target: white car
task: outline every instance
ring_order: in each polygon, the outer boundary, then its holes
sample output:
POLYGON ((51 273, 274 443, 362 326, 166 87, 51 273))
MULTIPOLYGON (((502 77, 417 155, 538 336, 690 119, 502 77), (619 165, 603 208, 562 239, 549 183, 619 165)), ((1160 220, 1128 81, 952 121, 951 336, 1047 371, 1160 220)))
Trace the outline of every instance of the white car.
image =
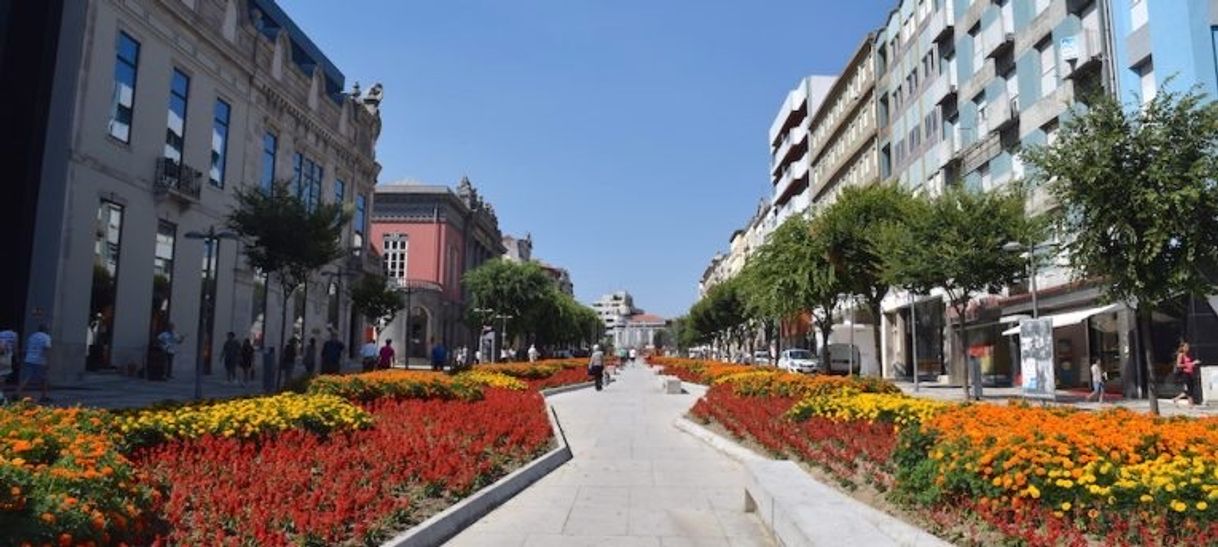
POLYGON ((769 352, 764 350, 760 351, 754 351, 752 362, 754 365, 763 366, 771 364, 771 360, 769 352))
POLYGON ((818 361, 810 351, 805 349, 787 349, 782 352, 778 362, 778 367, 783 370, 800 373, 810 373, 819 372, 819 365, 818 361))

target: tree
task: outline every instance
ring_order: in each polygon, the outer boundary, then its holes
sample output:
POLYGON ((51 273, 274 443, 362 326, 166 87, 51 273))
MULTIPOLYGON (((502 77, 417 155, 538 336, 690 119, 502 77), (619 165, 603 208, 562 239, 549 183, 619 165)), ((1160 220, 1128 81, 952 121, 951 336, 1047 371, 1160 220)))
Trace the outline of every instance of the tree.
POLYGON ((814 231, 812 222, 800 215, 785 220, 746 263, 742 282, 751 307, 760 315, 777 317, 781 321, 802 312, 809 312, 824 341, 821 348, 822 362, 828 363, 827 345, 833 330, 832 315, 846 289, 831 263, 828 242, 822 235, 814 231))
POLYGON ((464 281, 470 296, 471 304, 468 315, 470 324, 479 326, 491 322, 499 323, 497 316, 508 316, 506 323, 508 332, 515 336, 521 336, 534 343, 562 344, 596 339, 600 336, 601 323, 595 312, 559 290, 556 283, 538 264, 531 262, 515 262, 497 258, 466 274, 464 281))
MULTIPOLYGON (((964 363, 964 323, 969 302, 979 294, 998 291, 1021 277, 1026 264, 1019 255, 1004 250, 1002 246, 1011 241, 1039 241, 1038 223, 1026 215, 1024 194, 1016 188, 1006 191, 975 192, 957 186, 932 199, 920 198, 907 204, 903 220, 883 225, 876 236, 877 248, 883 258, 882 279, 891 285, 903 287, 916 293, 925 294, 936 288, 942 289, 956 317, 957 339, 960 344, 959 362, 964 363)), ((970 395, 970 371, 966 363, 963 369, 965 395, 970 395)))
POLYGON ((881 328, 878 320, 882 312, 881 305, 891 286, 884 276, 883 259, 876 237, 884 225, 895 226, 903 222, 913 196, 896 184, 881 184, 862 187, 846 187, 832 204, 817 213, 812 223, 812 231, 825 241, 827 257, 836 277, 849 293, 862 299, 874 319, 872 324, 874 348, 877 359, 881 354, 881 328))
POLYGON ((398 312, 404 308, 405 304, 402 292, 389 285, 387 277, 380 275, 371 274, 362 276, 352 287, 350 293, 353 308, 360 313, 371 323, 375 325, 386 325, 392 322, 398 312))
POLYGON ((1063 232, 1071 235, 1063 245, 1076 277, 1103 280, 1102 290, 1107 300, 1123 302, 1137 311, 1137 335, 1142 352, 1141 367, 1153 413, 1159 412, 1151 362, 1150 324, 1154 310, 1178 296, 1199 297, 1213 290, 1211 276, 1218 264, 1218 155, 1218 106, 1196 91, 1180 93, 1164 89, 1142 107, 1126 106, 1111 97, 1101 97, 1064 124, 1054 144, 1029 150, 1026 157, 1059 205, 1055 219, 1063 232))
POLYGON ((341 204, 333 203, 308 204, 290 192, 287 184, 280 183, 269 193, 254 185, 245 186, 236 193, 237 205, 227 218, 227 225, 244 240, 244 252, 251 266, 279 280, 282 296, 280 349, 286 346, 287 316, 290 295, 298 288, 305 284, 312 273, 344 256, 340 234, 350 217, 341 204))

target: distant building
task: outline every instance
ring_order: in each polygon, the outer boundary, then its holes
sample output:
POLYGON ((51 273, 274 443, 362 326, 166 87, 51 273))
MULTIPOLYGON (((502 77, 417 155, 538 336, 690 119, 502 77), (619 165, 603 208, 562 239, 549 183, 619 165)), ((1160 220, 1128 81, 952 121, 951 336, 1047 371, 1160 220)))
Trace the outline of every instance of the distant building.
POLYGON ((503 256, 510 261, 521 262, 528 262, 532 260, 532 252, 533 244, 531 234, 526 234, 525 238, 517 238, 513 236, 505 234, 502 238, 502 243, 506 250, 503 256))
POLYGON ((667 321, 661 317, 641 311, 627 317, 621 327, 620 332, 615 339, 615 346, 636 349, 653 349, 657 340, 657 335, 667 330, 667 321))
POLYGON ((810 148, 812 115, 816 112, 836 80, 837 76, 808 76, 801 80, 796 87, 789 92, 782 103, 769 131, 769 143, 771 158, 770 176, 773 188, 772 206, 775 215, 780 221, 791 215, 805 212, 810 204, 808 192, 813 160, 810 148))
POLYGON ((410 302, 407 311, 400 312, 392 324, 381 331, 380 339, 392 338, 402 355, 417 359, 425 358, 432 338, 451 347, 475 345, 479 332, 470 332, 464 321, 466 299, 461 282, 464 274, 503 254, 505 250, 493 207, 484 201, 467 178, 463 178, 455 191, 446 186, 411 183, 377 185, 375 206, 372 212, 371 245, 381 257, 385 274, 390 281, 408 291, 410 302))
POLYGON ((558 267, 543 261, 537 261, 542 268, 555 282, 559 290, 563 293, 569 296, 574 296, 574 289, 572 280, 568 270, 564 268, 558 267))
POLYGON ((605 327, 606 335, 612 337, 616 340, 628 317, 638 312, 634 307, 633 298, 627 291, 619 291, 604 295, 594 302, 591 307, 597 313, 605 327))

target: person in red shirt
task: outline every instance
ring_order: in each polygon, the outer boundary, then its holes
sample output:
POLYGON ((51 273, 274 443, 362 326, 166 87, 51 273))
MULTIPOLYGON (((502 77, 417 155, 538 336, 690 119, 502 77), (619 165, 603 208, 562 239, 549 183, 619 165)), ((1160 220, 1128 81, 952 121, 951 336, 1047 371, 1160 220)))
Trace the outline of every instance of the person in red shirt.
POLYGON ((1199 398, 1196 392, 1196 369, 1198 362, 1189 355, 1190 347, 1187 342, 1182 341, 1179 346, 1176 355, 1176 373, 1178 382, 1181 384, 1182 392, 1172 399, 1172 402, 1178 404, 1181 399, 1187 398, 1189 404, 1193 405, 1197 404, 1199 398))
POLYGON ((379 356, 379 369, 386 369, 391 368, 394 362, 395 352, 392 346, 392 339, 386 339, 384 346, 380 349, 379 356))

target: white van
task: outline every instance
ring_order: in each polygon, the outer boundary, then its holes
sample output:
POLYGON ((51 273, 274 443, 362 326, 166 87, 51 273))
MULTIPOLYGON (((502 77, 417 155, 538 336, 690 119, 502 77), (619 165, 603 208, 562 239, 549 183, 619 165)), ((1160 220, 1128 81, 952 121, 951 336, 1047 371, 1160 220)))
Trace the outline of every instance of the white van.
POLYGON ((852 346, 849 344, 836 343, 828 345, 827 349, 829 360, 828 374, 851 374, 858 375, 862 368, 862 355, 857 346, 852 346))

